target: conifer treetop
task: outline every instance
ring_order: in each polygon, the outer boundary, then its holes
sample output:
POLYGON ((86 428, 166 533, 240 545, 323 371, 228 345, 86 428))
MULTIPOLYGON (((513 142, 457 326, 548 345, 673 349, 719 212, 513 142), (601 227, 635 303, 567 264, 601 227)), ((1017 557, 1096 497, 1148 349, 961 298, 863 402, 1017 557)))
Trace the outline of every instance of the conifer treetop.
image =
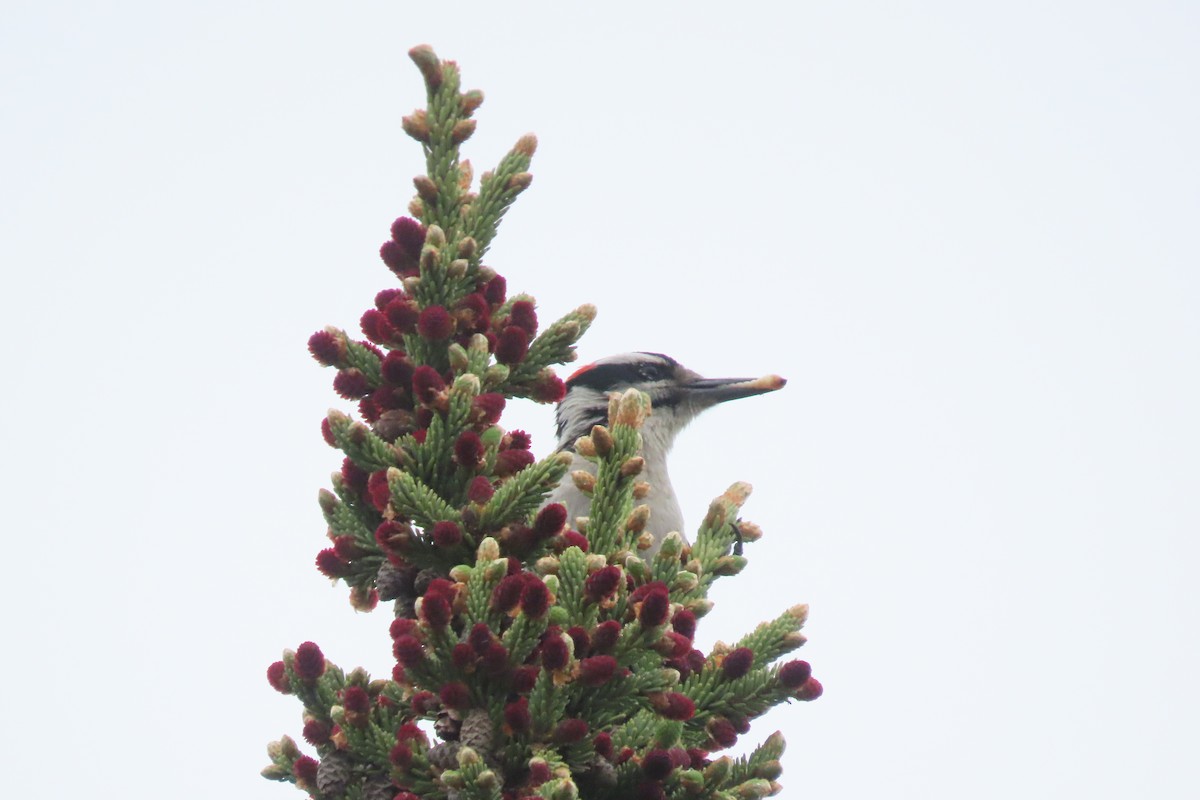
POLYGON ((608 420, 578 441, 575 452, 597 463, 597 474, 566 475, 572 458, 562 452, 537 460, 528 434, 499 425, 506 403, 515 397, 557 403, 565 390, 553 367, 573 360, 575 344, 596 316, 587 304, 542 327, 532 296, 508 293, 507 280, 484 261, 505 212, 532 181, 529 168, 537 140, 526 134, 478 184, 459 147, 471 137, 483 93, 461 90, 459 68, 422 45, 409 52, 424 78, 428 103, 403 119, 404 132, 420 143, 426 160, 406 216, 395 221, 379 255, 399 284, 381 291, 359 321, 363 340, 331 327, 313 334, 308 347, 316 361, 334 370, 333 390, 358 405, 354 414, 332 409, 320 426, 326 443, 342 453, 342 465, 318 497, 330 541, 315 557, 318 571, 349 588, 352 607, 365 612, 391 601, 395 618, 389 629, 396 666, 384 679, 339 668, 311 641, 289 650, 266 670, 271 686, 303 703, 303 735, 312 756, 287 735, 269 746, 265 777, 291 783, 318 800, 490 800, 602 798, 753 798, 778 793, 783 739, 775 732, 744 759, 718 755, 749 731, 750 721, 780 702, 815 699, 823 691, 806 661, 777 661, 803 644, 807 606, 793 606, 730 645, 719 644, 707 655, 694 647, 697 622, 712 610, 710 585, 747 567, 742 545, 761 539, 761 529, 738 516, 751 490, 740 482, 713 501, 691 545, 671 535, 648 562, 637 555, 647 542, 640 429, 652 410, 648 397, 632 389, 611 399, 608 420), (545 500, 561 480, 573 480, 591 496, 591 513, 578 530, 569 526, 565 507, 545 500))

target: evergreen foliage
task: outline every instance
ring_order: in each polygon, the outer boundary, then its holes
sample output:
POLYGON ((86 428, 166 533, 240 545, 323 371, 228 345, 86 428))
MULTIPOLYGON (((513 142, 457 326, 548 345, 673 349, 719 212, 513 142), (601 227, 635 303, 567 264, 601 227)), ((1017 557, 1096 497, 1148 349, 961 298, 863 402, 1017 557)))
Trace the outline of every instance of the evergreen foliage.
POLYGON ((707 591, 717 578, 735 575, 746 565, 741 546, 762 534, 737 516, 750 488, 738 483, 713 502, 691 547, 673 533, 649 563, 637 554, 648 545, 639 429, 651 410, 647 397, 633 390, 611 400, 608 422, 577 442, 577 452, 598 463, 597 474, 566 474, 571 458, 561 453, 536 461, 527 435, 497 425, 506 400, 516 397, 556 403, 565 390, 551 366, 568 362, 595 312, 586 304, 540 331, 533 298, 507 295, 506 280, 482 262, 505 211, 529 183, 535 137, 525 135, 472 192, 472 169, 458 148, 473 133, 481 92, 461 92, 459 70, 422 45, 409 53, 425 77, 429 106, 404 118, 404 130, 424 147, 427 173, 413 180, 417 194, 380 252, 401 286, 381 291, 360 321, 364 342, 332 328, 314 334, 308 344, 316 360, 335 369, 334 389, 358 404, 359 420, 332 410, 321 426, 326 442, 344 453, 342 467, 319 497, 332 543, 315 558, 320 572, 347 585, 356 610, 393 600, 396 618, 390 628, 396 665, 390 677, 374 680, 360 668, 346 674, 309 641, 268 667, 270 684, 303 703, 303 735, 317 756, 304 755, 289 736, 271 744, 265 777, 293 783, 317 800, 515 800, 519 798, 753 798, 777 793, 783 738, 775 732, 746 758, 715 757, 749 729, 749 721, 782 701, 815 699, 822 690, 805 661, 772 662, 802 645, 806 606, 795 606, 730 646, 718 644, 707 656, 692 646, 698 620, 712 609, 707 591), (570 478, 593 498, 590 517, 571 529, 562 505, 542 506, 551 488, 570 478))

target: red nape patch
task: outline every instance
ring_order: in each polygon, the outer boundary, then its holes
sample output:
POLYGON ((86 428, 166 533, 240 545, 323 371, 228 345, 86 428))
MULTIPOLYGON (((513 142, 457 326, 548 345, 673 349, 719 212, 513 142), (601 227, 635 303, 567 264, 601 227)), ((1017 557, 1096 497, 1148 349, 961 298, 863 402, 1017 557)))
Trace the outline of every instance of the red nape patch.
POLYGON ((579 377, 596 367, 596 363, 590 363, 582 366, 570 375, 567 380, 568 383, 573 382, 579 377))

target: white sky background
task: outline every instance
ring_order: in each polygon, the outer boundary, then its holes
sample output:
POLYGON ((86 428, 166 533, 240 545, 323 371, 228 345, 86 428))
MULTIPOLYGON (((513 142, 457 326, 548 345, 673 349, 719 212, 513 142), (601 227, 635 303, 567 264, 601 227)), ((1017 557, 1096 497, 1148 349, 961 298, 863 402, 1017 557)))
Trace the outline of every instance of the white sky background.
MULTIPOLYGON (((0 30, 0 214, 7 524, 4 637, 6 797, 49 798, 80 792, 125 798, 292 798, 301 794, 258 778, 268 740, 300 732, 299 703, 270 689, 263 674, 282 649, 312 638, 340 665, 389 670, 388 612, 357 616, 311 565, 325 530, 314 498, 340 460, 319 438, 318 421, 339 400, 304 348, 307 335, 328 323, 353 328, 376 291, 393 283, 375 252, 410 197, 421 151, 400 132, 400 117, 424 102, 408 47, 429 41, 488 96, 467 152, 480 173, 527 130, 539 134, 534 184, 508 216, 489 258, 514 289, 533 292, 547 321, 586 301, 601 309, 581 358, 634 349, 666 351, 707 376, 785 374, 786 391, 712 411, 683 435, 673 471, 690 525, 732 480, 755 484, 745 515, 766 529, 743 577, 720 582, 700 640, 731 639, 797 601, 813 605, 806 656, 827 688, 820 702, 788 706, 757 722, 748 741, 785 730, 785 798, 1196 798, 1198 478, 1200 12, 1189 2, 823 3, 654 4, 412 3, 7 3, 0 30)), ((513 407, 505 423, 531 430, 539 453, 553 445, 550 409, 513 407)))

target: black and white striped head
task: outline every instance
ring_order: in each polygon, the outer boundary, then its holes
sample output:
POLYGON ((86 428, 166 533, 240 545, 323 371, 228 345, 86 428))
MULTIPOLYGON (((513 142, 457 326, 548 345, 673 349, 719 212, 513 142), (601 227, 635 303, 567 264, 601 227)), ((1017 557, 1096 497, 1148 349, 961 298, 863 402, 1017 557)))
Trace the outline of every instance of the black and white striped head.
POLYGON ((757 379, 706 379, 666 355, 646 352, 634 352, 611 356, 581 367, 566 382, 567 391, 556 412, 559 449, 570 449, 579 437, 589 433, 594 425, 607 423, 608 396, 634 387, 650 396, 653 412, 642 435, 650 435, 669 447, 677 433, 702 410, 723 402, 776 390, 784 385, 784 379, 773 375, 757 379))

